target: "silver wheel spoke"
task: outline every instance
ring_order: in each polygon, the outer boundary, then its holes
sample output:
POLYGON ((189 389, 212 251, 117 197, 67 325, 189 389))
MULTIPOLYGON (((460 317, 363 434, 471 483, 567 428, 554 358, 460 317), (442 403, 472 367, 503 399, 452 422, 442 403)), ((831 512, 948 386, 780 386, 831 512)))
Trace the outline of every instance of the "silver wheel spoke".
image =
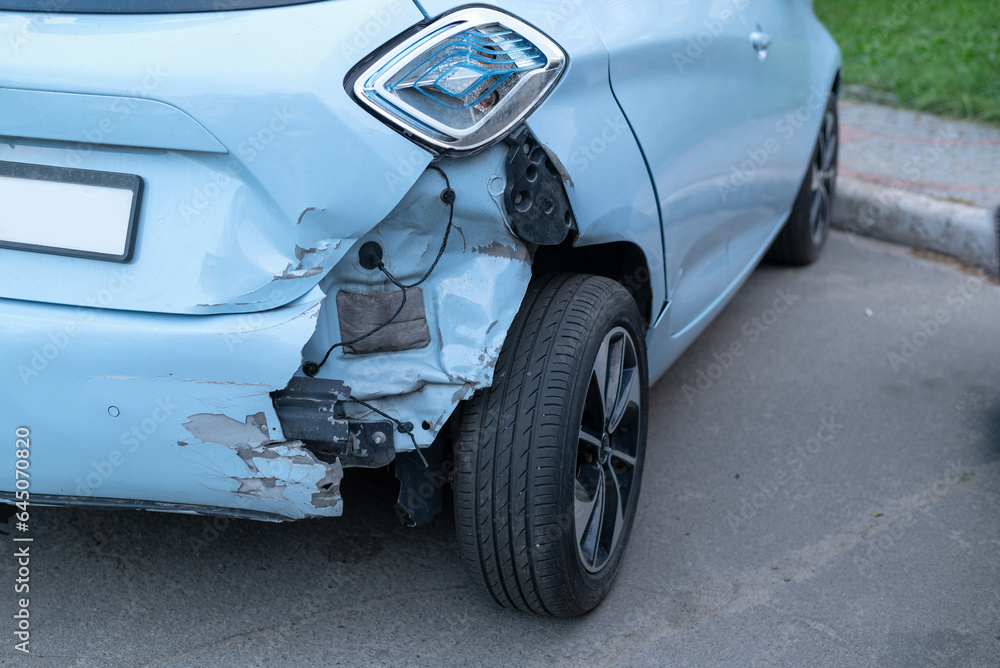
POLYGON ((811 233, 815 243, 821 243, 823 232, 828 216, 829 194, 826 188, 821 188, 814 194, 810 212, 810 217, 811 233))
POLYGON ((835 149, 837 144, 838 139, 836 133, 831 133, 831 135, 828 139, 822 156, 821 170, 823 174, 829 174, 833 169, 833 164, 836 153, 835 149))
POLYGON ((633 404, 637 409, 640 401, 640 390, 637 370, 631 369, 625 372, 624 389, 619 395, 619 400, 612 413, 608 428, 609 433, 615 433, 620 425, 628 407, 633 404))
POLYGON ((613 520, 614 523, 611 541, 608 551, 609 556, 613 554, 620 538, 624 523, 624 515, 621 491, 621 487, 615 474, 613 467, 608 467, 607 474, 611 482, 612 492, 614 496, 615 510, 613 520))
POLYGON ((598 466, 593 468, 597 476, 597 484, 592 498, 588 498, 587 491, 579 480, 576 482, 577 500, 575 506, 575 519, 577 544, 585 561, 592 567, 596 564, 606 496, 606 489, 605 475, 602 467, 598 466))
POLYGON ((620 450, 612 450, 611 455, 612 459, 616 459, 634 468, 636 465, 636 457, 628 453, 624 452, 620 450))
POLYGON ((598 352, 597 358, 595 362, 592 374, 592 383, 596 383, 595 388, 599 397, 601 405, 601 416, 606 416, 606 411, 605 390, 607 382, 607 378, 609 350, 609 342, 606 340, 602 345, 598 352))
POLYGON ((589 448, 593 449, 595 455, 599 454, 602 446, 602 441, 600 437, 597 437, 589 433, 585 430, 581 428, 579 436, 579 440, 581 444, 586 444, 589 448))
POLYGON ((823 189, 821 188, 813 193, 810 211, 810 221, 812 229, 815 232, 820 222, 820 213, 823 203, 823 189))
POLYGON ((617 406, 619 399, 622 394, 622 387, 624 372, 625 340, 622 336, 617 341, 609 342, 608 348, 606 382, 603 394, 605 412, 604 416, 606 425, 610 424, 617 406))

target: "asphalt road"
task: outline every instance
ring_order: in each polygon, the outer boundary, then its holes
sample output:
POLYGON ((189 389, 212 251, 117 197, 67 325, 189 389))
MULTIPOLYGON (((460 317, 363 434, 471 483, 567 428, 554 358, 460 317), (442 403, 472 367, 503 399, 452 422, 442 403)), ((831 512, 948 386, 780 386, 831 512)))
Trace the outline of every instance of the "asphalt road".
MULTIPOLYGON (((918 258, 904 249, 835 234, 822 261, 801 271, 763 265, 715 323, 653 389, 649 453, 639 513, 627 558, 612 594, 598 610, 579 620, 552 620, 500 609, 470 587, 461 568, 449 514, 424 529, 402 529, 392 511, 393 481, 370 474, 345 482, 346 517, 335 520, 278 525, 142 513, 45 509, 34 517, 30 658, 15 652, 8 602, 0 658, 4 666, 316 666, 327 665, 805 666, 1000 667, 1000 288, 948 264, 918 258), (794 302, 783 314, 771 310, 779 290, 794 302), (735 342, 743 343, 740 357, 725 356, 735 342)), ((10 600, 16 565, 4 547, 0 567, 4 602, 10 600)))

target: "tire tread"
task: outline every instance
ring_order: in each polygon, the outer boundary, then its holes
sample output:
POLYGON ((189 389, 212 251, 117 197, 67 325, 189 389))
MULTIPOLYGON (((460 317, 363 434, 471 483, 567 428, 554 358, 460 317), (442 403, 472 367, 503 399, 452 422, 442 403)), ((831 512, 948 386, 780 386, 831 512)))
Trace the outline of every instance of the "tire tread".
POLYGON ((499 604, 524 611, 563 616, 580 614, 584 611, 574 606, 559 555, 547 535, 559 526, 559 482, 554 472, 562 469, 564 456, 560 415, 577 369, 576 355, 588 339, 590 317, 602 303, 629 295, 620 285, 608 279, 584 275, 557 274, 534 280, 510 329, 496 366, 492 387, 477 391, 463 406, 455 451, 455 517, 462 557, 467 571, 499 604))

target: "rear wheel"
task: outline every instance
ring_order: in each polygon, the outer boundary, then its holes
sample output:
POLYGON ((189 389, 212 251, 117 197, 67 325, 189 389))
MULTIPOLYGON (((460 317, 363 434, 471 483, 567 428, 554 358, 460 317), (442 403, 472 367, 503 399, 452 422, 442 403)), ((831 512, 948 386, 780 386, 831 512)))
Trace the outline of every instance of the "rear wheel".
POLYGON ((643 328, 634 300, 620 285, 606 278, 562 274, 534 280, 498 359, 493 386, 477 394, 464 405, 456 448, 455 499, 456 527, 467 572, 501 605, 557 616, 576 616, 596 607, 608 592, 620 566, 635 515, 645 451, 648 410, 648 383, 643 328))
POLYGON ((790 265, 807 265, 818 259, 829 234, 835 193, 838 167, 839 127, 836 95, 831 94, 810 163, 788 220, 768 253, 767 260, 790 265))

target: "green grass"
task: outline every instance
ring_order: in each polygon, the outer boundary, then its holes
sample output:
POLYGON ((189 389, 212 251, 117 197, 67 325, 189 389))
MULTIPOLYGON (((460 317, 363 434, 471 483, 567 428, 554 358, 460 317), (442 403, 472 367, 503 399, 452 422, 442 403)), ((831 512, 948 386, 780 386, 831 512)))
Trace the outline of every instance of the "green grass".
POLYGON ((816 13, 839 42, 843 52, 845 85, 858 85, 885 93, 900 106, 967 119, 975 119, 1000 124, 1000 0, 814 0, 816 13))

